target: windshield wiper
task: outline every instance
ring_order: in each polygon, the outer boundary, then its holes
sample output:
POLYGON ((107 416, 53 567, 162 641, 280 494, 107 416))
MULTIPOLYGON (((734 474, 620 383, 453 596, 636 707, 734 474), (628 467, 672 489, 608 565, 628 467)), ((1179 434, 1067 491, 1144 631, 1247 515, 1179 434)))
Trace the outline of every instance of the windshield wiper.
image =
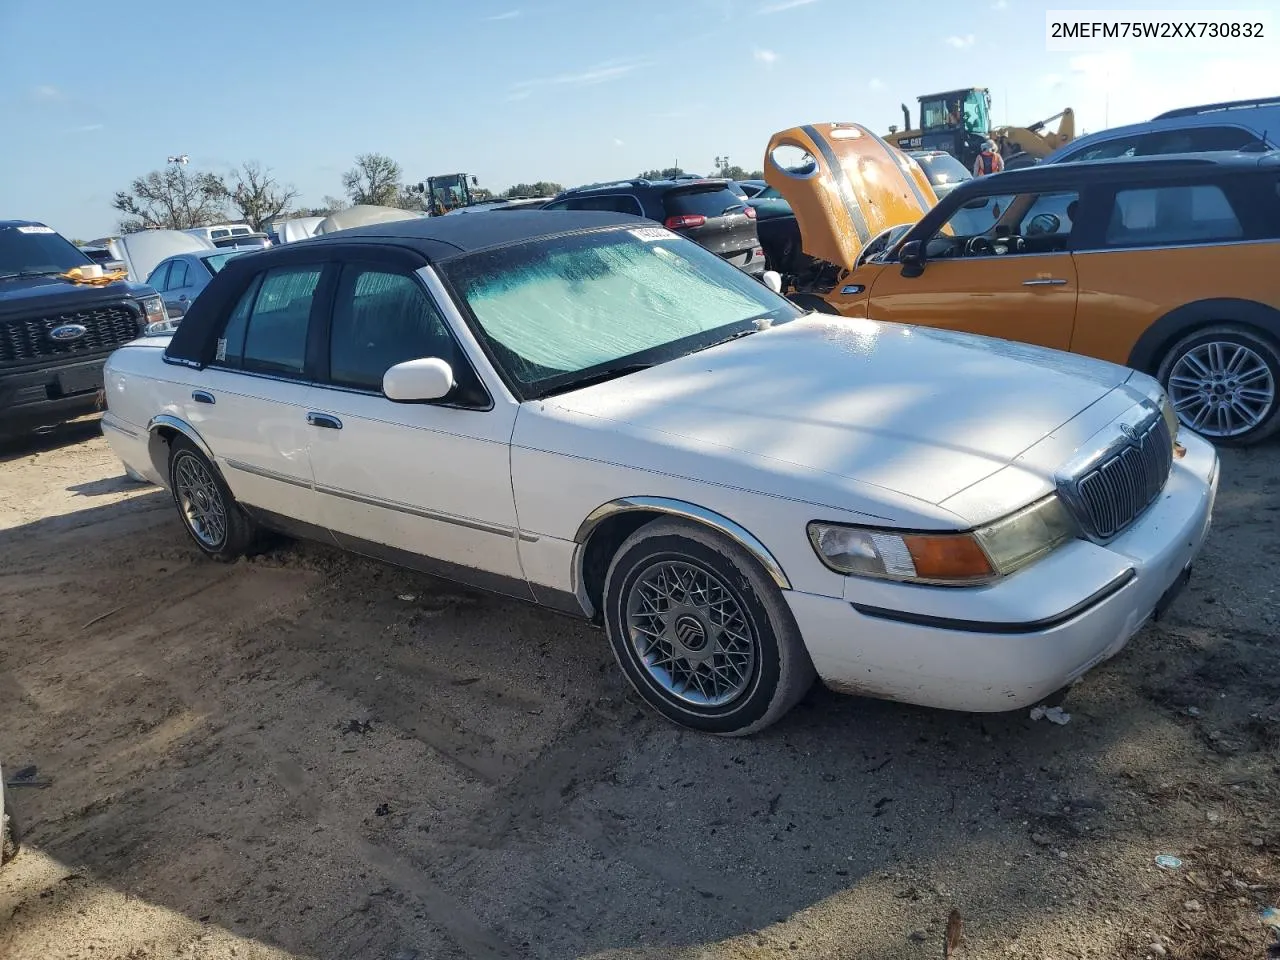
POLYGON ((45 276, 60 275, 65 270, 56 269, 28 270, 24 270, 0 274, 0 279, 6 279, 45 276))
POLYGON ((629 363, 606 368, 581 378, 549 389, 541 393, 539 397, 549 397, 600 383, 635 372, 650 368, 653 363, 629 363))

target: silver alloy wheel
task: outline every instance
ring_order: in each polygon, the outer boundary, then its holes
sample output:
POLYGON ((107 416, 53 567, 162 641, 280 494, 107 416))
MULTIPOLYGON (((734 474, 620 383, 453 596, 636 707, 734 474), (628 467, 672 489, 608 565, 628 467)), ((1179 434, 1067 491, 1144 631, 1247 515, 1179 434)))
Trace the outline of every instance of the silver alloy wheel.
POLYGON ((227 517, 221 493, 212 475, 204 463, 194 456, 185 453, 180 455, 175 470, 175 489, 180 509, 190 529, 200 542, 212 549, 219 548, 225 539, 227 530, 227 517))
POLYGON ((719 577, 699 565, 680 561, 660 561, 646 568, 634 581, 627 596, 626 614, 629 639, 638 661, 655 683, 672 696, 689 704, 716 707, 730 703, 746 690, 754 673, 757 646, 754 630, 736 597, 719 577))
POLYGON ((1181 421, 1194 431, 1213 437, 1234 437, 1253 429, 1265 420, 1277 399, 1275 377, 1262 356, 1244 344, 1227 341, 1211 341, 1193 347, 1179 358, 1170 372, 1168 386, 1170 398, 1181 421))

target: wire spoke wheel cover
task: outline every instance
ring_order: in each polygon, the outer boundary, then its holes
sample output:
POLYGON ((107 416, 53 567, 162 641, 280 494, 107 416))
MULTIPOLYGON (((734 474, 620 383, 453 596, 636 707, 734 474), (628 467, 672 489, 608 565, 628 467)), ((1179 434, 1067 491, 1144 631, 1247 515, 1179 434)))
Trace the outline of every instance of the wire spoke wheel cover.
POLYGON ((1193 346, 1179 357, 1170 371, 1167 385, 1170 399, 1181 421, 1191 429, 1206 436, 1222 438, 1234 437, 1256 428, 1267 419, 1275 406, 1277 385, 1275 374, 1261 355, 1244 343, 1213 340, 1193 346))
POLYGON ((757 634, 739 599, 720 577, 698 564, 684 561, 664 560, 649 565, 634 579, 625 599, 627 637, 637 662, 660 688, 676 700, 703 707, 720 707, 735 701, 750 685, 756 665, 758 646, 757 634))
POLYGON ((227 515, 225 503, 215 480, 206 465, 194 456, 182 452, 174 467, 175 492, 180 511, 193 535, 206 546, 214 550, 223 544, 227 534, 227 515))

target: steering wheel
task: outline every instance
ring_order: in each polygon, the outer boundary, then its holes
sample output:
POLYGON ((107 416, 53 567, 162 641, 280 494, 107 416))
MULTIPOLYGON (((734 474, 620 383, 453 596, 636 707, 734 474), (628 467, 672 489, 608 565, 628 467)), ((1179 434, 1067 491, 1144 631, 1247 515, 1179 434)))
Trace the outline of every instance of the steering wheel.
POLYGON ((965 248, 965 254, 968 256, 975 256, 994 255, 995 249, 991 240, 984 236, 980 235, 971 237, 966 241, 965 248))

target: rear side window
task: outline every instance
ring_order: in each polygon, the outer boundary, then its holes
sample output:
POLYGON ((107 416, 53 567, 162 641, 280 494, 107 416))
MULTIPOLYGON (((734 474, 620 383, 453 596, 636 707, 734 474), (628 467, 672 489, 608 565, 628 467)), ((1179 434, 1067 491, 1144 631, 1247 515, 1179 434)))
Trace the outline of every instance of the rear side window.
POLYGON ((1224 241, 1239 239, 1245 235, 1241 224, 1223 190, 1215 184, 1198 184, 1117 190, 1105 240, 1107 246, 1137 246, 1224 241))
POLYGON ((308 327, 314 296, 323 271, 323 267, 311 265, 271 269, 252 284, 235 308, 217 345, 216 360, 226 365, 251 371, 297 376, 304 370, 308 327))
POLYGON ((1138 155, 1151 155, 1243 150, 1257 144, 1258 138, 1250 131, 1235 126, 1205 126, 1150 134, 1144 138, 1138 155))
POLYGON ((1138 134, 1109 140, 1087 147, 1077 152, 1066 156, 1063 161, 1081 161, 1111 159, 1135 155, 1142 137, 1138 134))
POLYGON ((668 216, 699 215, 709 218, 742 211, 745 207, 744 200, 725 187, 717 187, 702 190, 679 189, 668 192, 664 198, 664 205, 668 216))
POLYGON ((625 194, 606 195, 608 194, 572 198, 555 205, 546 209, 565 209, 579 211, 602 211, 613 212, 637 216, 643 216, 643 212, 637 199, 631 195, 625 194))

